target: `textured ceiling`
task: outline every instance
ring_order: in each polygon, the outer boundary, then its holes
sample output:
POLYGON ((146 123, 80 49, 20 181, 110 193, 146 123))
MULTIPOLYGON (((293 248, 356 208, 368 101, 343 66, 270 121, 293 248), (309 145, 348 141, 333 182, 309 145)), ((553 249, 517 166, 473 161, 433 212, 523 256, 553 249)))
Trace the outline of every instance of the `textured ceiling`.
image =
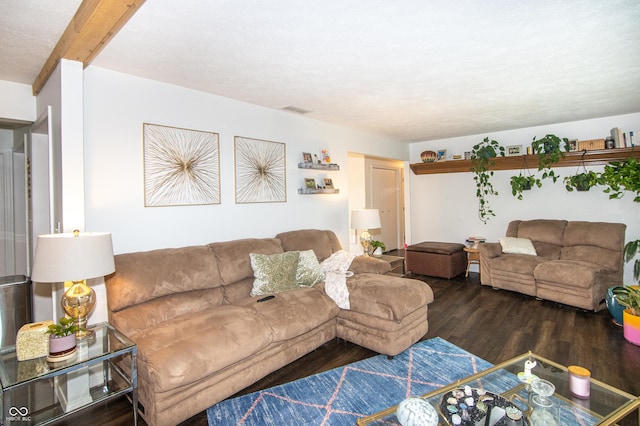
POLYGON ((0 0, 0 80, 4 80, 27 84, 32 84, 81 3, 81 0, 0 0))
MULTIPOLYGON (((636 112, 640 112, 640 2, 636 0, 557 0, 525 1, 329 0, 313 2, 295 0, 259 1, 148 0, 92 63, 97 66, 187 87, 275 109, 293 107, 308 111, 309 117, 403 141, 420 141, 636 112)), ((64 19, 66 11, 58 10, 78 2, 1 0, 3 13, 0 19, 0 79, 32 83, 56 40, 34 40, 53 12, 43 10, 55 6, 55 16, 64 19), (39 15, 18 25, 13 18, 26 18, 4 14, 5 4, 28 6, 39 15), (15 65, 7 57, 15 49, 5 46, 5 41, 22 43, 26 50, 16 53, 15 65)))

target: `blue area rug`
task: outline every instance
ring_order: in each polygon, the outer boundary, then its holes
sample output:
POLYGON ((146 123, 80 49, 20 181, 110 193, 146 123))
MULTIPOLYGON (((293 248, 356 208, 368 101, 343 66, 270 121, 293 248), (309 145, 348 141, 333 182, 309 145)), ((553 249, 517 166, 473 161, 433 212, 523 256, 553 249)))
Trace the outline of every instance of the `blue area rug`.
POLYGON ((491 364, 441 338, 433 338, 416 344, 391 360, 384 355, 377 356, 299 380, 233 399, 223 401, 207 410, 209 425, 354 425, 357 418, 361 418, 395 405, 407 397, 424 394, 491 367, 491 364))

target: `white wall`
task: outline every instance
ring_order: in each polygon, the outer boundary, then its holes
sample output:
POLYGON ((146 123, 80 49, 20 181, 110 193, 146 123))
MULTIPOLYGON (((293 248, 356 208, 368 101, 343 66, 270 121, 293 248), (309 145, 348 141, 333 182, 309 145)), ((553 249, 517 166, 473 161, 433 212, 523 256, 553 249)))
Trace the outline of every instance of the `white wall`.
MULTIPOLYGON (((427 175, 416 175, 408 169, 407 176, 410 180, 411 226, 410 243, 425 241, 440 241, 463 242, 467 236, 480 235, 494 242, 503 235, 510 220, 543 218, 576 220, 620 222, 627 224, 627 240, 640 238, 640 203, 633 203, 633 197, 629 193, 619 200, 609 200, 607 195, 596 187, 585 193, 567 192, 561 178, 576 173, 576 167, 562 167, 554 170, 562 177, 554 184, 545 178, 542 188, 525 192, 523 201, 518 200, 511 195, 510 177, 518 174, 519 170, 495 172, 492 182, 499 195, 490 198, 491 206, 496 215, 485 226, 478 217, 478 202, 475 194, 476 186, 471 173, 458 173, 427 175)), ((534 136, 542 137, 549 132, 563 138, 594 139, 608 136, 612 127, 620 127, 626 131, 633 130, 640 131, 640 113, 598 119, 521 129, 412 144, 410 148, 411 163, 419 162, 421 151, 447 148, 449 154, 470 151, 473 145, 482 141, 486 135, 504 145, 530 145, 534 136)), ((631 265, 625 265, 625 281, 632 282, 631 265)), ((595 171, 603 171, 601 167, 587 167, 595 171)))
POLYGON ((271 237, 279 232, 304 228, 332 229, 337 234, 345 248, 349 248, 349 190, 348 152, 363 152, 371 155, 404 160, 408 159, 408 148, 406 144, 332 125, 287 112, 268 109, 184 88, 113 72, 90 66, 84 72, 86 224, 86 230, 112 232, 115 253, 198 244, 249 237, 271 237), (142 130, 143 122, 220 133, 221 204, 205 206, 163 207, 145 208, 144 203, 143 148, 142 130), (286 143, 287 203, 236 204, 234 184, 234 135, 286 143), (340 190, 340 194, 302 195, 296 193, 309 173, 320 175, 322 171, 312 172, 298 169, 296 164, 302 160, 302 152, 318 153, 321 147, 328 147, 333 161, 341 166, 340 171, 326 173, 340 190))
POLYGON ((12 82, 4 80, 0 80, 0 121, 16 121, 33 122, 36 118, 36 99, 32 94, 32 87, 29 85, 12 82))

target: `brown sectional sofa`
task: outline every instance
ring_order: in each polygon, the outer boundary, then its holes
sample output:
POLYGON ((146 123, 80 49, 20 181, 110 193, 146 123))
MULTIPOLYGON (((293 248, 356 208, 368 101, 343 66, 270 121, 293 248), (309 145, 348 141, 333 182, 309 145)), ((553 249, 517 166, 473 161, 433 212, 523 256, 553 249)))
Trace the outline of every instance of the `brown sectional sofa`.
POLYGON ((524 221, 516 220, 509 224, 505 236, 532 240, 537 255, 505 253, 500 243, 484 243, 479 246, 480 254, 481 283, 496 288, 515 291, 542 299, 549 300, 585 309, 597 311, 603 308, 608 287, 623 285, 623 254, 626 225, 620 223, 550 220, 534 220, 524 221))
POLYGON ((271 254, 312 249, 320 262, 342 248, 333 231, 301 230, 279 234, 276 238, 250 239, 213 243, 206 245, 123 254, 115 256, 116 271, 106 282, 110 323, 136 342, 138 350, 138 389, 141 415, 149 425, 174 425, 186 419, 231 395, 336 337, 342 338, 389 356, 398 354, 423 337, 428 330, 427 307, 434 300, 431 288, 423 282, 383 274, 390 270, 389 264, 378 259, 358 257, 350 264, 355 276, 348 279, 350 310, 342 310, 324 291, 324 283, 276 294, 274 299, 260 303, 250 293, 254 279, 249 253, 271 254))

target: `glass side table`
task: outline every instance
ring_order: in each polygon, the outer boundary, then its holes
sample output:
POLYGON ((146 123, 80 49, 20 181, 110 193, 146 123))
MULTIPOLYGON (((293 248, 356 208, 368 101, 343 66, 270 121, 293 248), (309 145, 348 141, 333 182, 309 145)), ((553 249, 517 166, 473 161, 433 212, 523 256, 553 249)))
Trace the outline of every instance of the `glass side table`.
POLYGON ((0 349, 0 380, 1 386, 0 411, 2 415, 1 423, 5 425, 46 425, 89 406, 126 394, 131 394, 133 413, 133 424, 137 426, 137 376, 136 363, 137 349, 136 344, 107 323, 101 323, 88 328, 94 330, 95 336, 89 339, 78 341, 78 351, 76 356, 64 361, 54 363, 48 362, 46 357, 23 361, 17 361, 15 346, 10 346, 0 349))

